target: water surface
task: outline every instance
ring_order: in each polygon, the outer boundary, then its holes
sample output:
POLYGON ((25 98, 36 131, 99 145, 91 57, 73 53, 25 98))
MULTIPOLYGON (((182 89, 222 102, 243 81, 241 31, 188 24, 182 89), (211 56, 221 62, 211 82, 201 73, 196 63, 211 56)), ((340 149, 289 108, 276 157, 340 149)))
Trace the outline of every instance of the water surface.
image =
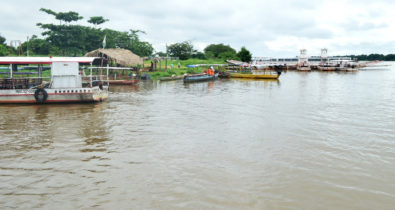
POLYGON ((184 84, 180 81, 141 83, 137 86, 112 86, 109 101, 97 104, 57 105, 4 105, 0 107, 0 209, 20 208, 73 209, 99 208, 104 209, 283 209, 394 209, 395 202, 395 66, 387 69, 365 70, 353 73, 315 72, 305 73, 288 71, 282 75, 278 81, 229 80, 184 84))

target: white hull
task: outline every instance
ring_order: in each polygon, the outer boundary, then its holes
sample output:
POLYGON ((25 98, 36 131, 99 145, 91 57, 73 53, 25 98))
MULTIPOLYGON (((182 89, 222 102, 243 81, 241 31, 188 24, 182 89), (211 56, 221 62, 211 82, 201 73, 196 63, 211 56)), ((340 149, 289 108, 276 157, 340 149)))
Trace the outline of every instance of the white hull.
POLYGON ((298 66, 297 69, 299 71, 311 71, 311 68, 309 67, 298 66))
POLYGON ((43 89, 47 92, 48 96, 44 102, 38 102, 35 97, 35 93, 36 89, 0 89, 0 104, 9 103, 17 104, 18 103, 39 103, 43 104, 48 103, 81 103, 98 102, 106 100, 108 96, 108 86, 103 86, 102 91, 99 87, 87 88, 49 88, 43 89))

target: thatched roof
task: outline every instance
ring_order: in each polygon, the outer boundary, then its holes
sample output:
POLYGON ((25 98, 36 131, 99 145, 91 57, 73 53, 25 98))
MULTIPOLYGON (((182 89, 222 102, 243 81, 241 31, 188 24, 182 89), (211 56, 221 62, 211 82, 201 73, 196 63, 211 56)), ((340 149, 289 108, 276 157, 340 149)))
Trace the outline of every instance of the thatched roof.
POLYGON ((109 60, 110 64, 112 62, 120 66, 131 67, 131 66, 135 66, 139 64, 142 65, 143 63, 143 58, 140 57, 129 50, 118 48, 114 49, 99 49, 86 53, 85 56, 90 57, 104 57, 109 60))

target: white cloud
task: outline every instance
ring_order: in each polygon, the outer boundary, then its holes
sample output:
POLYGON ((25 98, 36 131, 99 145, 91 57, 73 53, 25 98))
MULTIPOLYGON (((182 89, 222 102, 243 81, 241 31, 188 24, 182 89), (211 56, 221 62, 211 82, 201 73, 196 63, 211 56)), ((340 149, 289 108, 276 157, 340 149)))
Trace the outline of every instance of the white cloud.
POLYGON ((35 1, 21 0, 6 0, 2 4, 2 12, 0 18, 1 35, 10 40, 26 40, 26 36, 38 35, 42 32, 35 24, 39 22, 46 23, 56 23, 53 17, 38 10, 42 7, 58 11, 76 11, 85 18, 78 23, 87 25, 86 20, 92 16, 103 16, 111 20, 101 27, 125 31, 132 29, 144 30, 148 34, 140 36, 142 39, 151 42, 158 51, 164 51, 167 44, 189 40, 201 51, 209 44, 216 43, 228 44, 238 50, 243 46, 247 47, 255 56, 296 56, 300 48, 306 48, 310 55, 319 55, 319 49, 324 47, 328 48, 330 54, 393 53, 395 38, 395 23, 391 20, 395 20, 395 4, 389 0, 363 1, 351 0, 324 0, 320 1, 292 0, 275 1, 263 0, 242 1, 238 0, 219 1, 211 0, 174 0, 162 1, 156 0, 134 1, 121 0, 105 1, 79 1, 75 0, 61 1, 39 0, 35 1))

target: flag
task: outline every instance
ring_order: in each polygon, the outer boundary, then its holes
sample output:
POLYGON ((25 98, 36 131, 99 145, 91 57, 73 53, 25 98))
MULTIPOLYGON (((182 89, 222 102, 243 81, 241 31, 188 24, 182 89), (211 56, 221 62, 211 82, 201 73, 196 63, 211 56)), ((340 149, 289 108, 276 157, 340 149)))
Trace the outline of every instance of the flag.
POLYGON ((103 41, 103 50, 105 48, 106 44, 106 36, 105 34, 103 41))

